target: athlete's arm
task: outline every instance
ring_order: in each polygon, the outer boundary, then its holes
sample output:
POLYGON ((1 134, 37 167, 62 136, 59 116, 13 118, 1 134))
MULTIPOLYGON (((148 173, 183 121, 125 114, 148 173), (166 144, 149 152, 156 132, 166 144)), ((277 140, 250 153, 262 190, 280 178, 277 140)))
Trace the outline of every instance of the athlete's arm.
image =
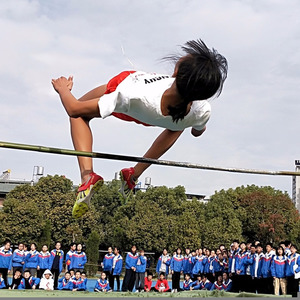
MULTIPOLYGON (((161 157, 168 149, 170 149, 182 133, 184 131, 172 131, 168 129, 165 129, 156 139, 151 146, 144 156, 146 158, 150 158, 157 159, 161 157)), ((143 163, 139 163, 134 167, 135 171, 134 177, 138 178, 151 164, 143 163)))
POLYGON ((202 135, 206 129, 206 127, 203 128, 203 129, 199 131, 193 128, 191 129, 191 133, 194 137, 198 137, 202 135))

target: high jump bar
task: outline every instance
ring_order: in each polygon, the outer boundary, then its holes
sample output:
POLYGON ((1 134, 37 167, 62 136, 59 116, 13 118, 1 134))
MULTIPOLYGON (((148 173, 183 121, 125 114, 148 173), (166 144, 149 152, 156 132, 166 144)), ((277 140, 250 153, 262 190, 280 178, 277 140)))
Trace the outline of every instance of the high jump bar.
POLYGON ((267 175, 292 176, 300 176, 300 172, 288 171, 277 171, 259 170, 251 169, 233 168, 217 167, 187 162, 178 162, 174 161, 162 160, 140 157, 115 154, 104 153, 94 152, 78 151, 74 150, 49 147, 34 145, 15 143, 0 141, 0 148, 6 148, 20 150, 40 152, 62 155, 77 156, 89 157, 93 158, 115 160, 136 162, 177 167, 189 168, 206 170, 227 172, 252 174, 267 175))

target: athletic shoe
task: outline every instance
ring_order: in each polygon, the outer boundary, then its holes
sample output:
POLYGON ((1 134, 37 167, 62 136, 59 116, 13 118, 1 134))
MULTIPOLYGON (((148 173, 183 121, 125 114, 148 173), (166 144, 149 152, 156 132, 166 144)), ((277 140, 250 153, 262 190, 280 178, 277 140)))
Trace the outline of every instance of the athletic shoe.
POLYGON ((120 190, 119 190, 126 201, 128 198, 131 194, 136 184, 136 182, 132 182, 132 177, 134 174, 134 168, 132 167, 130 168, 126 168, 121 170, 119 174, 120 174, 121 184, 122 184, 120 190))
POLYGON ((81 217, 89 210, 90 202, 91 199, 95 192, 99 190, 103 184, 103 178, 95 173, 91 172, 87 181, 86 182, 79 186, 75 204, 74 203, 72 214, 73 217, 77 219, 81 217))

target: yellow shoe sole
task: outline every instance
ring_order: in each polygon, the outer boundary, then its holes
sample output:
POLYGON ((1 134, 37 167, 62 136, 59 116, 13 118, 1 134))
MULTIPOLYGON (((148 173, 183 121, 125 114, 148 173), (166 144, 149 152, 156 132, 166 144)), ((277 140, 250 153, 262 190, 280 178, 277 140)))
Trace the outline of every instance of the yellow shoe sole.
POLYGON ((103 180, 99 180, 92 186, 90 191, 83 191, 78 193, 76 201, 73 207, 72 213, 72 217, 76 219, 80 218, 85 214, 87 213, 89 209, 90 201, 96 191, 97 192, 101 188, 103 184, 103 180), (87 194, 85 197, 85 192, 87 192, 87 194), (82 198, 80 197, 83 195, 84 195, 82 198))

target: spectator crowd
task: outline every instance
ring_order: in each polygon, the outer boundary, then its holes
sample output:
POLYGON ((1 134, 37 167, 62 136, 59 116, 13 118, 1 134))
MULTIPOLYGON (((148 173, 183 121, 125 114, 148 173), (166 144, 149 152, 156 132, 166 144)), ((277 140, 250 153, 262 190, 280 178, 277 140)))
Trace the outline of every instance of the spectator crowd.
MULTIPOLYGON (((300 266, 300 256, 297 252, 297 247, 289 241, 281 242, 279 246, 274 249, 272 243, 267 243, 264 248, 258 240, 252 244, 234 240, 227 250, 224 245, 220 245, 218 249, 201 248, 193 250, 186 248, 183 254, 179 247, 171 256, 165 248, 158 260, 156 267, 157 279, 156 284, 152 283, 153 275, 148 269, 149 265, 144 250, 137 251, 136 246, 132 246, 131 251, 126 254, 125 264, 118 248, 109 247, 101 263, 102 270, 100 278, 96 282, 94 292, 108 292, 114 290, 116 281, 116 291, 129 291, 144 292, 174 292, 192 290, 222 290, 234 292, 243 292, 283 295, 290 294, 296 297, 299 290, 300 266), (125 273, 121 287, 120 277, 125 266, 125 273), (171 276, 172 284, 171 289, 167 278, 171 276), (179 281, 183 275, 184 281, 179 281)), ((34 289, 83 291, 87 289, 87 280, 84 268, 87 261, 86 253, 82 251, 82 244, 71 244, 70 249, 65 255, 61 248, 61 242, 56 242, 55 248, 49 253, 47 245, 43 245, 39 253, 36 248, 36 244, 32 243, 29 251, 23 243, 19 243, 18 248, 12 252, 11 245, 8 241, 0 249, 0 288, 19 289, 34 289), (12 284, 8 284, 8 275, 12 268, 13 272, 12 284), (63 269, 63 260, 66 265, 64 278, 58 279, 63 269)))

